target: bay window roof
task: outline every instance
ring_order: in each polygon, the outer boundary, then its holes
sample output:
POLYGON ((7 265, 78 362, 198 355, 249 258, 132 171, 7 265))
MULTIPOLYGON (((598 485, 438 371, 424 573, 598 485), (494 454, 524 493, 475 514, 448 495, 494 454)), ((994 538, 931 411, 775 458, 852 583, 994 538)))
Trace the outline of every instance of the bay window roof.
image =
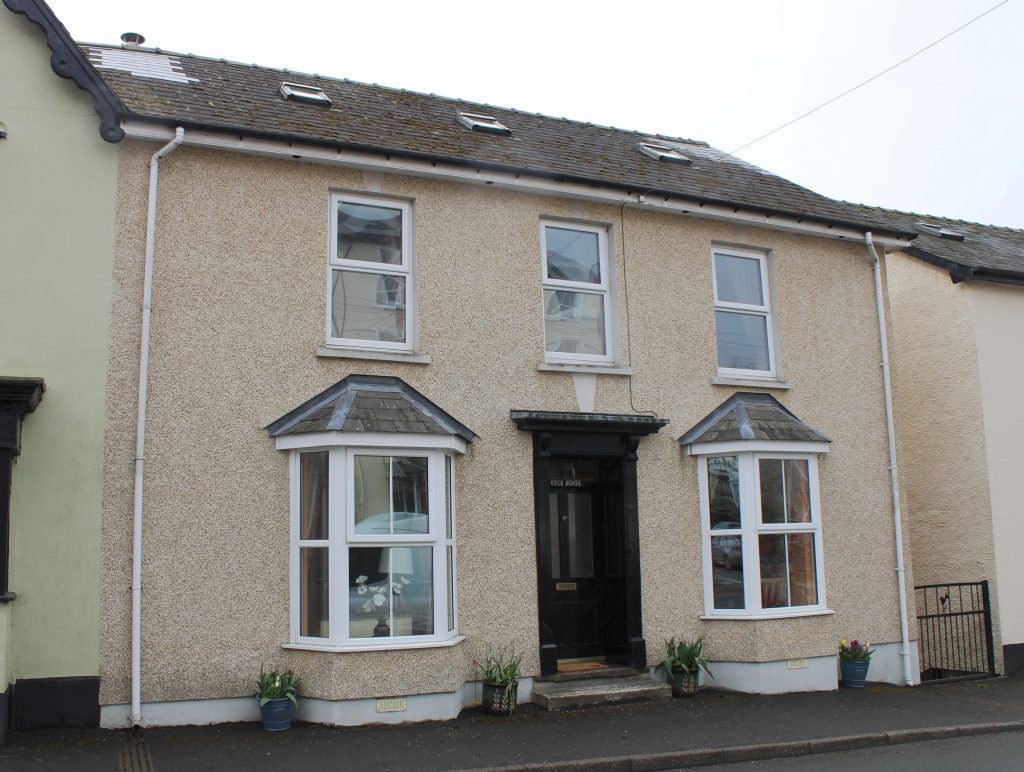
POLYGON ((399 378, 387 376, 350 375, 265 427, 271 437, 306 433, 335 431, 355 433, 381 432, 385 433, 440 434, 457 436, 468 442, 474 440, 477 435, 456 419, 399 378))
POLYGON ((678 439, 682 446, 739 441, 768 441, 830 443, 830 439, 801 420, 771 395, 763 393, 737 392, 678 439))

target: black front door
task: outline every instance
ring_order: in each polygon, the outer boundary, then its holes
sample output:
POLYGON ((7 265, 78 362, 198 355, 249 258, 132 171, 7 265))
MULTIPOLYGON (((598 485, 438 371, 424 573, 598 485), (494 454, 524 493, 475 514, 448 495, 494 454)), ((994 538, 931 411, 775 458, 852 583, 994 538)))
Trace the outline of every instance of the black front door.
POLYGON ((546 638, 556 660, 598 657, 628 663, 626 611, 625 552, 626 539, 621 458, 579 457, 548 458, 542 463, 538 512, 538 572, 542 638, 546 638))

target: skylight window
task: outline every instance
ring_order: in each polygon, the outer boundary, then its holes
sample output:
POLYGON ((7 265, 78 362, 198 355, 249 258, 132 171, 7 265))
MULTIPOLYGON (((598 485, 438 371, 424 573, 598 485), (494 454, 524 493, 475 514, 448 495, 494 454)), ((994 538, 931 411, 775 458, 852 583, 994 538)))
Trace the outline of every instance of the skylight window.
POLYGON ((497 118, 490 116, 462 112, 458 112, 457 116, 460 123, 472 130, 501 134, 511 134, 511 129, 502 124, 497 118))
POLYGON ((287 99, 329 105, 333 102, 320 87, 295 83, 285 82, 281 84, 281 94, 287 99))
POLYGON ((927 233, 931 235, 950 240, 961 241, 965 238, 963 234, 949 230, 939 225, 923 222, 917 222, 916 226, 927 233))
POLYGON ((691 159, 687 158, 678 150, 672 147, 650 143, 639 143, 638 147, 641 153, 657 160, 663 160, 688 165, 692 163, 691 159))

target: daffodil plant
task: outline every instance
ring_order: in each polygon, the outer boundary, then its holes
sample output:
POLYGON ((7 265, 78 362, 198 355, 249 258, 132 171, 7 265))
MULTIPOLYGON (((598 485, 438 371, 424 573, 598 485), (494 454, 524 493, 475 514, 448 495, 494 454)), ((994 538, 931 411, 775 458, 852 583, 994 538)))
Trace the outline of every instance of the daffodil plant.
POLYGON ((262 667, 258 681, 258 695, 260 707, 275 699, 288 698, 292 703, 297 705, 296 694, 300 679, 291 668, 285 671, 275 671, 266 672, 262 667))

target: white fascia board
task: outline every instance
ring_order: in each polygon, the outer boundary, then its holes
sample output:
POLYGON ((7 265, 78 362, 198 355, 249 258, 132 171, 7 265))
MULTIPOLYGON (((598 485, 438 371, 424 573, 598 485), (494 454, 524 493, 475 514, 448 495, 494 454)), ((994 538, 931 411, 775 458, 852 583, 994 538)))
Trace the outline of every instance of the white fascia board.
POLYGON ((745 440, 729 441, 690 444, 686 446, 687 454, 696 456, 701 455, 714 455, 748 452, 817 454, 828 453, 829 443, 825 442, 801 441, 745 440))
POLYGON ((326 431, 324 432, 312 432, 281 436, 276 438, 276 446, 278 450, 342 447, 375 447, 444 450, 465 454, 467 445, 465 440, 455 435, 369 432, 350 432, 326 431))
MULTIPOLYGON (((707 219, 737 222, 752 226, 835 239, 863 242, 864 232, 855 228, 827 225, 780 215, 773 215, 673 197, 653 198, 601 187, 568 182, 557 182, 520 173, 468 168, 451 164, 355 152, 312 145, 198 130, 185 131, 185 145, 247 153, 267 157, 333 165, 365 171, 392 173, 465 183, 487 185, 525 192, 681 214, 707 219)), ((175 135, 169 126, 136 121, 124 121, 121 126, 129 138, 153 141, 167 140, 175 135)), ((874 241, 890 250, 910 246, 911 240, 879 237, 874 241)))

